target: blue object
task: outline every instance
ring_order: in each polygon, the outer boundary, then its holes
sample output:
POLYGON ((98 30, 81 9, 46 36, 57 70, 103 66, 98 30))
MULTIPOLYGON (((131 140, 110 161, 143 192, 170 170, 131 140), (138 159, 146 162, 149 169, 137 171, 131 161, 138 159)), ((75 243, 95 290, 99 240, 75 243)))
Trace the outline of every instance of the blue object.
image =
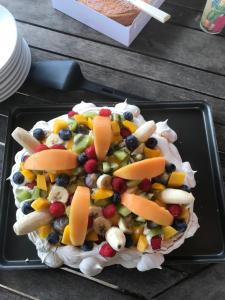
POLYGON ((90 131, 88 127, 84 125, 78 125, 75 131, 75 133, 85 134, 85 135, 89 134, 89 130, 90 131))
POLYGON ((64 140, 64 141, 68 141, 72 136, 72 132, 68 129, 61 129, 59 132, 59 134, 60 138, 64 140))
POLYGON ((112 197, 112 203, 115 204, 116 204, 120 203, 121 199, 120 194, 118 193, 114 193, 112 197))
POLYGON ((21 209, 23 213, 24 214, 26 215, 34 211, 34 210, 31 206, 31 205, 33 201, 25 201, 23 204, 21 209))
POLYGON ((39 128, 37 128, 33 131, 33 135, 38 141, 42 141, 45 137, 45 131, 44 133, 43 129, 39 128))
POLYGON ((146 147, 153 149, 155 148, 158 143, 157 139, 156 139, 152 137, 148 139, 145 143, 146 147))
POLYGON ((70 178, 67 174, 62 174, 64 173, 60 174, 56 177, 56 185, 60 186, 65 187, 69 184, 70 178))
POLYGON ((133 246, 133 240, 131 235, 129 234, 125 234, 126 240, 125 247, 127 248, 131 248, 129 247, 133 246))
POLYGON ((133 120, 133 114, 130 112, 124 112, 123 115, 126 120, 131 121, 133 120))
POLYGON ((131 151, 135 150, 138 146, 139 144, 138 139, 133 135, 129 135, 126 139, 125 141, 127 148, 131 151))
POLYGON ((81 250, 86 251, 91 251, 93 249, 93 245, 94 246, 92 241, 85 241, 83 245, 81 246, 81 250))
POLYGON ((22 173, 18 171, 19 172, 17 172, 13 174, 13 178, 12 178, 14 183, 17 184, 22 184, 24 181, 24 177, 22 173))
POLYGON ((176 170, 176 166, 174 164, 170 163, 166 164, 166 167, 165 168, 167 173, 171 173, 175 171, 176 170))
POLYGON ((84 165, 84 164, 88 159, 87 155, 84 153, 80 153, 82 154, 78 155, 77 160, 79 164, 80 165, 84 165))
POLYGON ((182 185, 180 188, 180 189, 189 193, 191 192, 191 189, 186 185, 182 185))
POLYGON ((186 222, 183 220, 175 219, 172 226, 173 227, 178 231, 180 232, 184 232, 186 230, 187 226, 186 222))
POLYGON ((50 244, 57 244, 59 241, 59 234, 56 232, 52 232, 48 235, 47 240, 50 244))

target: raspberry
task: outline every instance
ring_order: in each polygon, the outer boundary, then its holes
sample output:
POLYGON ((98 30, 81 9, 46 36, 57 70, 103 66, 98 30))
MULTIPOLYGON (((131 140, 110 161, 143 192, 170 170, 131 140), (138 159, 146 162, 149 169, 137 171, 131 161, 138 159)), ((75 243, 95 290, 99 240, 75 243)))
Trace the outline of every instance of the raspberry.
POLYGON ((50 205, 49 210, 50 214, 54 217, 60 217, 60 216, 64 215, 65 209, 65 207, 63 203, 59 202, 54 202, 50 205))
POLYGON ((88 221, 88 229, 92 228, 93 226, 93 217, 91 216, 89 216, 88 221))
POLYGON ((97 166, 97 160, 93 159, 89 159, 89 160, 85 162, 84 167, 84 168, 87 174, 88 173, 94 173, 95 170, 96 172, 97 166))
POLYGON ((88 158, 96 158, 96 154, 94 145, 92 146, 88 146, 90 147, 86 148, 85 153, 86 154, 88 158))
POLYGON ((31 189, 33 189, 36 185, 36 181, 32 181, 34 182, 28 182, 24 185, 31 189))
POLYGON ((124 127, 122 127, 120 131, 120 135, 124 138, 128 137, 130 134, 131 136, 131 132, 129 131, 130 130, 124 127))
POLYGON ((153 236, 151 239, 151 245, 153 250, 157 250, 161 248, 161 243, 162 239, 160 235, 155 235, 157 236, 153 236))
POLYGON ((66 150, 65 146, 58 144, 54 144, 56 145, 51 146, 50 149, 59 149, 66 150))
POLYGON ((107 117, 111 115, 111 110, 109 109, 102 109, 99 111, 99 115, 102 116, 107 117))
POLYGON ((180 205, 176 204, 171 204, 170 206, 169 204, 167 208, 173 217, 179 217, 182 211, 182 209, 180 205))
POLYGON ((99 254, 103 256, 104 257, 111 257, 115 256, 116 252, 108 243, 104 243, 106 244, 103 244, 99 252, 99 254))
POLYGON ((144 179, 140 182, 138 186, 139 188, 140 189, 144 192, 149 192, 151 189, 151 181, 148 179, 146 178, 144 179))
POLYGON ((73 111, 69 111, 67 114, 69 118, 73 117, 75 115, 79 113, 73 111))
POLYGON ((116 208, 114 204, 110 204, 108 205, 102 209, 103 216, 106 218, 110 218, 113 217, 114 213, 115 215, 116 209, 116 208))
POLYGON ((38 152, 49 149, 45 144, 40 144, 35 147, 35 152, 38 152))
POLYGON ((112 188, 114 192, 117 192, 122 193, 126 191, 127 187, 126 181, 125 181, 122 179, 118 177, 113 177, 112 181, 111 185, 112 183, 112 188))

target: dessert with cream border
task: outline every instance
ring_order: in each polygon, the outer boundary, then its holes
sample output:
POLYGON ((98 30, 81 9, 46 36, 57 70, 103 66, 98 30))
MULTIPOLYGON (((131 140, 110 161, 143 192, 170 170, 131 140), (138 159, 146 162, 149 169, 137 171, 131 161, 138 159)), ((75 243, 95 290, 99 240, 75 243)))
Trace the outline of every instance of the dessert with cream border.
POLYGON ((194 199, 191 189, 196 185, 193 171, 189 162, 183 162, 174 143, 177 139, 177 135, 168 125, 167 120, 163 122, 145 121, 138 107, 125 102, 111 107, 98 107, 91 103, 82 102, 74 106, 71 111, 48 122, 38 121, 30 132, 17 127, 11 135, 24 148, 16 154, 10 178, 17 208, 17 221, 14 225, 14 230, 17 235, 28 234, 29 239, 35 244, 39 258, 50 267, 59 267, 64 264, 79 269, 84 273, 93 276, 98 274, 106 266, 119 264, 127 268, 136 268, 141 271, 160 267, 164 260, 164 255, 181 246, 186 238, 193 236, 199 226, 197 217, 193 211, 194 199))
MULTIPOLYGON (((84 4, 98 12, 122 24, 123 25, 128 26, 132 24, 134 20, 140 12, 140 10, 126 0, 80 0, 78 1, 84 4)), ((149 3, 152 2, 149 0, 143 0, 149 3)))

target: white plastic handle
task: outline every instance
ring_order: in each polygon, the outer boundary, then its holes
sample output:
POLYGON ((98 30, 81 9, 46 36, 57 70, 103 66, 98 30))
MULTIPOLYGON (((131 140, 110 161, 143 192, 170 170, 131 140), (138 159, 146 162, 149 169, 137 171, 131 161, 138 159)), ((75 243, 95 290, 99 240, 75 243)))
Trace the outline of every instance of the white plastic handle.
POLYGON ((126 0, 128 1, 138 8, 142 11, 148 14, 159 21, 163 23, 164 23, 170 19, 171 17, 170 15, 163 11, 141 0, 126 0))

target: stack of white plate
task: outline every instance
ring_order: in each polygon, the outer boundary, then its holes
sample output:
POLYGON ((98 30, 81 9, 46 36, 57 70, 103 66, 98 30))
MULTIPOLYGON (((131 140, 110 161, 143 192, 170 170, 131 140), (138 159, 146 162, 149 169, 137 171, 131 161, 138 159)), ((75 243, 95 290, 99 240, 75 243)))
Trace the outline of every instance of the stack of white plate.
POLYGON ((0 102, 4 101, 12 95, 18 90, 25 80, 29 72, 31 64, 31 55, 30 50, 25 40, 21 36, 18 32, 15 20, 11 13, 7 9, 0 5, 0 102))

